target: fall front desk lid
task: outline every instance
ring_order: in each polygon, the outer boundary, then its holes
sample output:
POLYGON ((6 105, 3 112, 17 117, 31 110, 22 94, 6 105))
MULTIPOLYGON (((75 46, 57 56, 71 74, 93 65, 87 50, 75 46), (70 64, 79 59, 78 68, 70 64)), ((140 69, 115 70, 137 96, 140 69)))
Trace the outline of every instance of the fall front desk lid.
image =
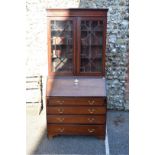
POLYGON ((80 96, 78 97, 84 96, 88 96, 88 97, 92 96, 102 97, 106 96, 106 85, 105 78, 103 77, 77 77, 71 76, 73 77, 55 77, 57 78, 48 77, 47 82, 46 96, 76 96, 74 97, 80 96))

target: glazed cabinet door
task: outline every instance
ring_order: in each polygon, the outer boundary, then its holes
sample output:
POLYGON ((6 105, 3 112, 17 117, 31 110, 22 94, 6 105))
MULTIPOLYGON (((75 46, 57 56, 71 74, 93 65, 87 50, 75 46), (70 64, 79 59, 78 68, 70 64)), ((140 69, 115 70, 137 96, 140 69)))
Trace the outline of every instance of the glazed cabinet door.
POLYGON ((78 17, 78 19, 77 24, 78 24, 77 28, 78 28, 77 36, 78 42, 77 40, 78 46, 78 70, 78 74, 81 75, 104 75, 104 65, 103 61, 105 61, 104 53, 105 51, 103 50, 105 45, 105 38, 104 36, 106 31, 104 26, 105 24, 104 19, 99 17, 78 17))
POLYGON ((48 52, 49 50, 48 57, 48 69, 49 75, 73 75, 75 66, 74 64, 75 62, 75 49, 74 51, 75 43, 74 39, 75 37, 75 22, 74 18, 68 17, 49 17, 48 20, 48 52))

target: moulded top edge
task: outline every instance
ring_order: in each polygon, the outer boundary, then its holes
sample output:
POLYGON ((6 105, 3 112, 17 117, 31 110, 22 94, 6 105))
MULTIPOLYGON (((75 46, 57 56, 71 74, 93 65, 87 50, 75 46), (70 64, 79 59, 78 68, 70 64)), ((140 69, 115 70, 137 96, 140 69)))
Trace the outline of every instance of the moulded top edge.
POLYGON ((107 16, 107 13, 108 9, 89 9, 91 8, 87 9, 80 9, 76 8, 78 9, 46 9, 47 11, 47 15, 48 17, 57 16, 107 16))

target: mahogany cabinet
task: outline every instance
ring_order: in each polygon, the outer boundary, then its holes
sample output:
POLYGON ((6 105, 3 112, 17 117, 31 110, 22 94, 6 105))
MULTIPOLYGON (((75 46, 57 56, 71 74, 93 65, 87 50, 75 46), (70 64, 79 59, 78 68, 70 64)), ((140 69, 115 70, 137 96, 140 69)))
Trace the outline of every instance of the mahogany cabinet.
POLYGON ((106 39, 107 15, 107 9, 48 9, 47 12, 48 40, 48 73, 46 97, 47 119, 47 132, 48 136, 63 135, 94 135, 101 138, 105 138, 106 114, 106 108, 107 104, 106 100, 105 81, 105 61, 106 39), (75 84, 75 78, 79 82, 75 84))

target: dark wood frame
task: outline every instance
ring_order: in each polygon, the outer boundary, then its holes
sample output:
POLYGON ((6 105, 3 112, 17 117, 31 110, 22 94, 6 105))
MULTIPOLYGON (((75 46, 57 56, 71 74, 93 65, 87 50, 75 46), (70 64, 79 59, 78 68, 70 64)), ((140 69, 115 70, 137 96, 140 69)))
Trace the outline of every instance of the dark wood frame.
POLYGON ((48 19, 48 75, 51 76, 56 75, 60 75, 60 76, 65 74, 66 75, 74 75, 75 73, 74 74, 75 70, 75 60, 74 62, 75 58, 75 48, 76 42, 75 37, 76 39, 75 35, 75 31, 72 32, 74 32, 73 35, 74 40, 73 45, 73 59, 72 57, 73 65, 73 73, 66 72, 60 73, 62 72, 58 73, 51 72, 52 68, 51 57, 51 50, 52 52, 51 43, 51 30, 49 24, 50 26, 50 21, 53 20, 60 20, 62 21, 69 20, 73 21, 73 30, 74 30, 76 25, 75 24, 76 20, 75 22, 75 18, 71 17, 67 17, 68 18, 66 19, 66 17, 50 17, 48 19))
MULTIPOLYGON (((80 42, 81 34, 80 24, 81 20, 100 20, 104 22, 104 19, 100 17, 78 17, 77 22, 77 28, 78 26, 77 31, 78 44, 76 45, 78 45, 77 52, 77 56, 78 54, 77 58, 79 61, 77 61, 77 68, 78 72, 77 70, 77 75, 82 76, 87 75, 85 76, 90 76, 88 75, 92 76, 94 75, 98 76, 100 75, 105 76, 105 53, 104 46, 105 48, 104 43, 106 42, 101 43, 103 44, 102 49, 102 72, 96 72, 88 73, 90 72, 81 73, 80 70, 80 62, 81 62, 80 59, 81 46, 80 42)), ((106 33, 105 25, 104 23, 103 32, 103 42, 104 40, 104 36, 106 33)))
POLYGON ((105 60, 106 42, 106 38, 107 20, 107 13, 108 9, 47 9, 47 18, 48 42, 48 75, 51 76, 75 76, 105 76, 105 64, 106 58, 105 60), (80 46, 82 46, 78 42, 80 38, 80 19, 90 19, 94 20, 97 19, 102 20, 104 21, 103 32, 103 36, 102 63, 102 73, 98 72, 87 73, 80 73, 80 46), (51 36, 50 21, 53 20, 69 20, 70 18, 73 22, 73 57, 72 62, 73 60, 73 73, 64 72, 60 73, 52 72, 51 57, 51 36))

